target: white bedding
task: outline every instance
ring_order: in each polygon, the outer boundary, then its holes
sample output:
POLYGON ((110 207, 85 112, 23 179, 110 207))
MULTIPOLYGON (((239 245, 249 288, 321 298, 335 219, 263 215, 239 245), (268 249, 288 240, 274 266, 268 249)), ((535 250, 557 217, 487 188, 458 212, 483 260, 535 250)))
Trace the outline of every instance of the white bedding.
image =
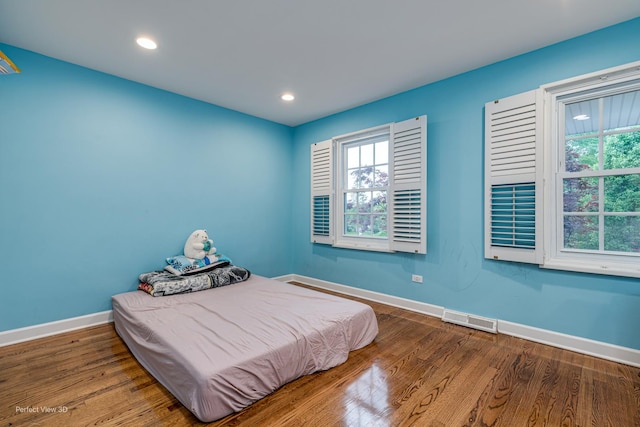
POLYGON ((115 329, 142 365, 200 420, 207 422, 215 420, 242 409, 298 377, 336 366, 347 360, 348 353, 372 342, 378 331, 375 314, 369 305, 253 275, 247 281, 224 287, 186 294, 155 298, 141 291, 119 294, 112 298, 115 329))

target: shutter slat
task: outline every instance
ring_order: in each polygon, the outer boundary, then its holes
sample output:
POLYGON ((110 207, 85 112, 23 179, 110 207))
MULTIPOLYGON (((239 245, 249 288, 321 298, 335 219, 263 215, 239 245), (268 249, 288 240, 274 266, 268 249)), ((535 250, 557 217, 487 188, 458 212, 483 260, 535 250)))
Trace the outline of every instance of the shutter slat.
POLYGON ((394 124, 393 141, 393 165, 394 183, 399 184, 418 181, 422 176, 423 159, 426 155, 425 143, 423 145, 423 138, 426 142, 426 137, 421 127, 421 121, 412 119, 404 122, 394 124))
POLYGON ((329 196, 315 196, 313 199, 313 234, 316 236, 330 236, 330 200, 329 196))
POLYGON ((524 183, 526 184, 501 185, 492 187, 491 233, 492 244, 505 247, 530 248, 535 248, 535 216, 534 201, 531 196, 531 190, 535 188, 535 183, 524 183))

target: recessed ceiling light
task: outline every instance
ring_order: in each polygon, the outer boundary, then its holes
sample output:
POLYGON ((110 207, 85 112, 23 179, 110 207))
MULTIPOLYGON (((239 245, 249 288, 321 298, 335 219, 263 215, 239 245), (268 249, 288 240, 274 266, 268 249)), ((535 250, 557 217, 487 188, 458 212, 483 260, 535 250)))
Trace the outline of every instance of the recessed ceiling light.
POLYGON ((590 119, 591 118, 587 115, 585 114, 581 114, 573 117, 574 120, 578 120, 581 121, 590 119))
POLYGON ((157 48, 157 44, 152 40, 148 38, 144 37, 141 37, 136 40, 137 44, 146 49, 148 49, 152 50, 157 48))
POLYGON ((293 101, 295 98, 294 94, 286 93, 281 96, 281 98, 282 100, 287 101, 293 101))

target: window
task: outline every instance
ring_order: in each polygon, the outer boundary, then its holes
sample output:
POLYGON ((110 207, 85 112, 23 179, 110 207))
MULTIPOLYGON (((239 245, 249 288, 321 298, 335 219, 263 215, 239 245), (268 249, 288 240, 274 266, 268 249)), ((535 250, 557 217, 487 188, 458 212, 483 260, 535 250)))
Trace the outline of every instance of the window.
POLYGON ((638 269, 640 262, 640 73, 632 78, 605 79, 606 84, 599 78, 577 90, 573 89, 549 90, 551 135, 550 140, 551 157, 549 198, 551 230, 548 259, 551 266, 573 265, 606 270, 638 269))
POLYGON ((636 63, 544 86, 540 89, 486 105, 485 168, 485 257, 537 263, 546 268, 640 277, 640 63, 636 63))
POLYGON ((402 122, 390 124, 335 137, 311 146, 311 242, 356 249, 391 252, 396 251, 426 253, 426 115, 402 122))
POLYGON ((342 224, 341 228, 344 236, 359 237, 366 239, 386 239, 388 235, 387 218, 387 198, 389 183, 388 163, 389 133, 387 128, 383 134, 370 138, 359 138, 355 141, 339 143, 341 152, 340 175, 340 195, 339 199, 342 203, 339 209, 342 215, 342 224))

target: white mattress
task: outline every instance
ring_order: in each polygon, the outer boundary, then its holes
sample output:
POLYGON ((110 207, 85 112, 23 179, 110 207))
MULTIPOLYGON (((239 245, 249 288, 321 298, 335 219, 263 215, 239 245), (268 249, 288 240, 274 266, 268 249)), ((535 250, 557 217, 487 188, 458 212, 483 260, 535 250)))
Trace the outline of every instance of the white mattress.
POLYGON ((155 297, 140 291, 130 292, 113 296, 113 311, 116 330, 142 365, 200 420, 207 422, 215 420, 242 409, 298 377, 336 366, 346 361, 350 351, 363 347, 373 341, 379 331, 375 314, 369 305, 253 275, 247 281, 219 288, 179 295, 155 297))

